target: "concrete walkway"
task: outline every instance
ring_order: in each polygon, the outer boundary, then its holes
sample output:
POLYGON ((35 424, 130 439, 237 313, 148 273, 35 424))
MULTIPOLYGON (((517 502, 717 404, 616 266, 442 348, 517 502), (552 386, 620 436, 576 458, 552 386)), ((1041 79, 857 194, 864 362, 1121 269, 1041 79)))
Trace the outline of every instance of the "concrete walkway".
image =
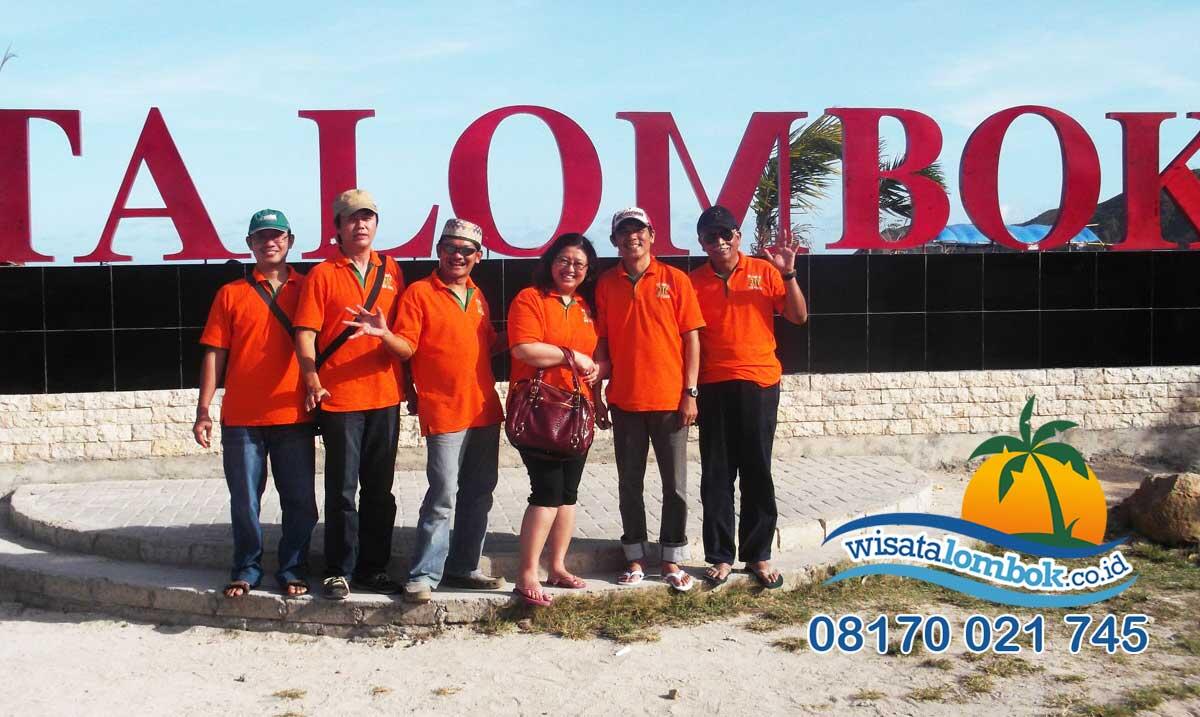
MULTIPOLYGON (((400 626, 472 621, 512 599, 508 590, 481 594, 437 590, 433 604, 413 606, 382 596, 356 594, 342 604, 311 597, 288 601, 275 594, 269 580, 249 597, 236 601, 223 600, 216 589, 225 581, 231 550, 227 495, 223 480, 213 479, 113 481, 69 484, 30 484, 16 489, 9 505, 0 505, 0 596, 36 605, 102 612, 155 621, 334 634, 358 634, 400 626)), ((776 487, 780 513, 774 559, 794 583, 839 557, 840 550, 819 547, 828 529, 864 513, 926 509, 932 496, 931 478, 898 459, 884 457, 787 459, 776 463, 776 487)), ((568 566, 589 581, 589 592, 621 589, 611 581, 623 563, 614 466, 598 463, 587 468, 580 493, 578 529, 568 566)), ((527 499, 528 481, 523 469, 504 468, 497 488, 482 568, 512 578, 517 570, 516 536, 527 499)), ((423 472, 398 471, 395 491, 400 507, 392 573, 402 577, 418 507, 426 485, 423 472)), ((692 463, 689 526, 695 568, 703 564, 700 543, 699 466, 692 463)), ((648 524, 657 525, 661 501, 657 474, 652 463, 646 479, 648 524)), ((278 539, 279 507, 271 489, 263 499, 268 546, 278 539)), ((322 568, 320 526, 314 539, 313 569, 322 568)), ((647 588, 663 583, 648 579, 647 588)))

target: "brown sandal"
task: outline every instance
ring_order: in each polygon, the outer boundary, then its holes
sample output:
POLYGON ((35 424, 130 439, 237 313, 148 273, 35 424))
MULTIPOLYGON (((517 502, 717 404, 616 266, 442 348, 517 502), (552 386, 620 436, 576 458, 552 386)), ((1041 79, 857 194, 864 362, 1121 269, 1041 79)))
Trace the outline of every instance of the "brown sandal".
POLYGON ((253 588, 247 581, 240 580, 230 582, 223 588, 223 594, 226 599, 238 599, 247 596, 253 588), (240 590, 240 593, 230 594, 235 590, 240 590))

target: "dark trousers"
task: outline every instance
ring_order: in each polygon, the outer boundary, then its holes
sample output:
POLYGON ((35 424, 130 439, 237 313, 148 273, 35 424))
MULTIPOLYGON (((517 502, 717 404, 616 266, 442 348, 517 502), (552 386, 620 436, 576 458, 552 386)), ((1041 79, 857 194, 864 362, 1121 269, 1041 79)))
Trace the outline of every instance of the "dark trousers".
POLYGON ((659 536, 662 561, 676 563, 688 558, 687 519, 687 476, 686 451, 687 429, 679 425, 677 411, 625 411, 615 406, 610 406, 618 483, 619 510, 623 526, 622 545, 626 560, 644 560, 648 536, 644 500, 644 480, 649 448, 653 446, 662 485, 662 508, 659 536))
POLYGON ((390 559, 392 539, 397 508, 392 492, 398 437, 398 405, 366 411, 338 412, 321 411, 319 419, 325 446, 325 551, 327 576, 369 576, 386 570, 390 559), (356 510, 356 495, 361 487, 360 509, 356 510))
POLYGON ((586 455, 568 459, 551 458, 524 451, 519 454, 527 469, 531 483, 531 493, 528 499, 529 504, 544 507, 574 506, 577 502, 578 489, 586 461, 586 455))
POLYGON ((779 384, 764 389, 753 382, 737 380, 699 385, 699 443, 701 458, 701 497, 703 508, 703 536, 706 563, 733 563, 735 546, 734 480, 740 475, 740 521, 737 526, 740 559, 745 562, 770 560, 777 520, 777 512, 771 468, 771 459, 780 393, 779 384))

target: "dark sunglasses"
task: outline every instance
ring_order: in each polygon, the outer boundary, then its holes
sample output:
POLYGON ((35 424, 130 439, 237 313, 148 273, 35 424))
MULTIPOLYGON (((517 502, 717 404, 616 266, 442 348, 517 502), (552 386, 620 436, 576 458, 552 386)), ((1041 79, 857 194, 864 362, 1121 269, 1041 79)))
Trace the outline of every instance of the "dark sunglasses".
POLYGON ((719 229, 719 230, 702 234, 699 238, 702 244, 713 244, 717 243, 718 239, 722 239, 727 242, 732 242, 733 238, 733 231, 729 229, 719 229))
POLYGON ((476 247, 468 245, 457 245, 442 244, 438 246, 438 251, 447 255, 458 254, 463 257, 470 257, 479 251, 476 247))

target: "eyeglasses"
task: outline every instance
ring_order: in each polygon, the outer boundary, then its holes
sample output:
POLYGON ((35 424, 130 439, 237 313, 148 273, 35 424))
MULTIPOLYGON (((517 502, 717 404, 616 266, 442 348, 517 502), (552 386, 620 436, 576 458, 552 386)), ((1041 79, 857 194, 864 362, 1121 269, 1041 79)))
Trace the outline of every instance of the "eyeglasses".
POLYGON ((553 265, 558 268, 564 269, 571 268, 577 272, 581 272, 587 269, 588 265, 586 262, 572 261, 564 257, 561 257, 554 260, 553 265))
POLYGON ((716 244, 720 239, 731 243, 733 240, 733 230, 723 228, 715 231, 710 231, 700 235, 699 238, 701 243, 707 245, 716 244))
POLYGON ((457 254, 465 258, 474 255, 478 250, 475 246, 469 245, 458 245, 442 244, 438 246, 438 251, 447 255, 457 254))
POLYGON ((268 235, 261 231, 253 233, 248 237, 251 242, 262 244, 270 242, 282 243, 286 243, 291 236, 288 232, 279 232, 268 235))

